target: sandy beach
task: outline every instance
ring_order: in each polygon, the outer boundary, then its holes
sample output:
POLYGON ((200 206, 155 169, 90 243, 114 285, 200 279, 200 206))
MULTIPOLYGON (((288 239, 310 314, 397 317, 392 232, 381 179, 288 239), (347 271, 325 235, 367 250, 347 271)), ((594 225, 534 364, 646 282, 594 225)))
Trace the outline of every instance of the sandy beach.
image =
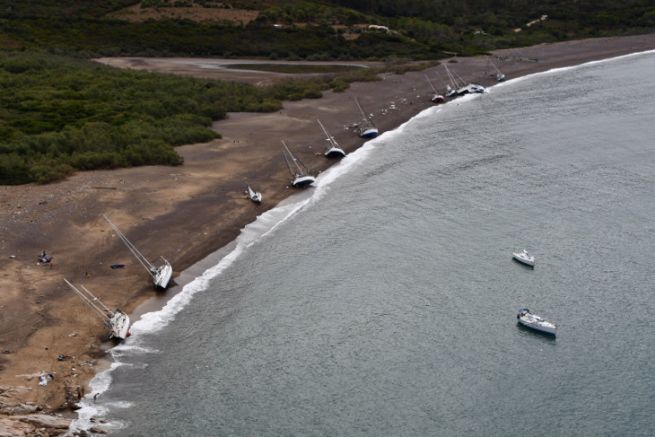
MULTIPOLYGON (((282 111, 267 114, 233 113, 213 126, 224 138, 207 143, 178 147, 185 163, 179 167, 152 166, 108 171, 81 172, 60 183, 48 185, 0 186, 0 290, 0 435, 60 435, 74 416, 73 410, 112 344, 107 341, 107 329, 64 284, 64 277, 91 290, 111 308, 120 308, 129 313, 147 301, 150 307, 161 306, 169 295, 154 290, 148 276, 101 217, 106 213, 151 261, 163 255, 174 266, 175 276, 233 240, 245 225, 296 191, 289 187, 290 177, 281 155, 280 140, 285 140, 296 155, 316 174, 337 162, 323 157, 324 137, 315 119, 319 118, 347 153, 364 144, 349 127, 361 118, 352 98, 356 96, 381 132, 392 130, 431 104, 431 91, 423 76, 426 72, 441 91, 445 89, 443 66, 436 66, 426 71, 383 75, 379 82, 354 83, 345 93, 325 92, 322 99, 286 102, 282 111), (243 194, 248 183, 264 195, 263 205, 254 205, 243 194), (54 257, 51 264, 37 265, 37 255, 44 249, 54 257), (51 372, 55 378, 45 387, 37 383, 40 372, 51 372), (114 263, 126 264, 124 269, 110 269, 114 263)), ((495 51, 498 66, 509 79, 541 71, 655 49, 655 34, 625 37, 582 40, 495 51)), ((135 64, 103 59, 107 64, 203 77, 235 80, 235 71, 226 70, 231 77, 220 76, 220 69, 193 68, 193 62, 175 63, 143 59, 135 64)), ((448 65, 465 80, 485 85, 496 83, 485 57, 458 58, 448 65)))

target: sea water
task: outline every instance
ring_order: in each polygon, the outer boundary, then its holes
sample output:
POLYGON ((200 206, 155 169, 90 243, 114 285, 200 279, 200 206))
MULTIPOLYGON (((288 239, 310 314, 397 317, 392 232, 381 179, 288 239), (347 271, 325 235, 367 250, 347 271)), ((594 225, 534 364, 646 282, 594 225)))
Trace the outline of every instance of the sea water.
POLYGON ((111 386, 83 411, 102 411, 116 435, 296 436, 494 436, 655 436, 655 54, 649 53, 530 76, 494 87, 489 92, 427 110, 400 128, 371 142, 320 177, 316 187, 294 197, 247 227, 223 260, 187 286, 163 309, 136 323, 132 340, 114 352, 118 365, 95 381, 99 393, 111 379, 111 386), (558 324, 556 340, 519 328, 515 313, 522 306, 558 324), (534 271, 512 262, 510 253, 525 248, 537 257, 534 271))

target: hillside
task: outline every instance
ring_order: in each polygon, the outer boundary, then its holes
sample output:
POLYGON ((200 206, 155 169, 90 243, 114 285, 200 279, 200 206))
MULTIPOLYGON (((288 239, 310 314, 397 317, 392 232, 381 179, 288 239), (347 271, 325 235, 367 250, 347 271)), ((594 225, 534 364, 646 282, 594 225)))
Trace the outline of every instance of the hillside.
POLYGON ((499 48, 584 37, 650 32, 655 28, 655 5, 649 0, 604 1, 532 0, 341 0, 319 1, 239 0, 228 3, 208 0, 106 0, 42 0, 24 2, 0 0, 0 48, 48 48, 59 52, 87 55, 167 55, 172 54, 332 59, 381 59, 391 56, 427 59, 443 56, 443 52, 471 54, 499 48), (390 31, 369 28, 371 24, 389 27, 390 31))

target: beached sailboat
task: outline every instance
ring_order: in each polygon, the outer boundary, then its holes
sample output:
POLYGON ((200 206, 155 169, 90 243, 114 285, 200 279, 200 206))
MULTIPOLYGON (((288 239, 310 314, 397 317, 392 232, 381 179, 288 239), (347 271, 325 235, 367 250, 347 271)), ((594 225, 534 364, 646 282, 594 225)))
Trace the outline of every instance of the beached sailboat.
POLYGON ((321 122, 321 121, 317 119, 317 122, 326 136, 326 140, 328 143, 325 149, 324 156, 331 158, 341 158, 346 156, 345 152, 339 145, 334 138, 328 132, 321 122))
POLYGON ((465 85, 463 79, 456 74, 451 72, 448 68, 446 64, 443 64, 445 68, 452 85, 452 88, 449 84, 446 96, 449 97, 459 96, 468 94, 479 93, 484 93, 485 89, 483 86, 471 83, 465 85))
POLYGON ((285 141, 282 141, 283 149, 283 155, 289 171, 293 178, 291 184, 297 188, 304 188, 311 185, 315 182, 315 178, 310 175, 305 165, 291 153, 285 141))
POLYGON ((489 58, 489 62, 491 66, 492 66, 496 73, 495 77, 498 82, 502 82, 505 81, 505 74, 502 73, 491 59, 492 58, 489 58))
POLYGON ((120 310, 111 311, 108 307, 87 289, 82 285, 79 289, 66 279, 64 279, 65 283, 91 308, 98 317, 102 319, 104 323, 110 330, 110 338, 118 340, 125 340, 129 335, 129 331, 130 321, 129 316, 120 310))
POLYGON ((357 98, 355 98, 355 102, 363 118, 358 127, 358 133, 360 137, 368 139, 374 138, 378 136, 379 132, 377 128, 370 120, 362 108, 357 98))
POLYGON ((446 97, 452 98, 458 95, 457 91, 461 86, 457 81, 454 76, 451 72, 446 64, 444 62, 444 66, 448 79, 451 82, 447 86, 446 93, 446 97))
POLYGON ((430 86, 433 92, 433 97, 432 95, 431 101, 436 104, 444 103, 445 99, 443 95, 439 94, 438 92, 432 83, 430 79, 427 75, 424 75, 430 86))
POLYGON ((121 240, 150 275, 156 288, 166 289, 171 279, 173 271, 171 264, 165 258, 161 257, 162 263, 158 266, 153 265, 127 238, 114 223, 111 222, 107 216, 103 215, 104 218, 116 233, 121 240))
POLYGON ((262 197, 261 193, 254 190, 248 185, 247 188, 246 193, 251 201, 259 205, 262 201, 262 197))

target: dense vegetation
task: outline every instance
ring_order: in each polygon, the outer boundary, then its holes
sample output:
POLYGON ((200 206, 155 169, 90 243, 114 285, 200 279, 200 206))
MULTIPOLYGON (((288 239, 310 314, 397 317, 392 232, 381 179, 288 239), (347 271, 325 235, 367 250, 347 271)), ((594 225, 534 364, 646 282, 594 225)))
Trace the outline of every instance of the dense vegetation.
MULTIPOLYGON (((254 56, 272 58, 320 60, 337 59, 437 59, 449 53, 474 54, 492 49, 583 37, 647 32, 655 30, 655 2, 648 0, 409 0, 233 0, 230 7, 260 11, 258 18, 244 25, 233 22, 201 22, 178 19, 151 20, 140 23, 116 20, 112 14, 139 1, 135 0, 0 0, 0 184, 55 181, 78 169, 110 168, 149 164, 180 164, 182 160, 173 147, 177 145, 210 140, 218 135, 207 127, 230 111, 269 111, 279 109, 281 100, 320 97, 322 90, 344 91, 353 80, 376 80, 375 70, 361 69, 263 88, 253 86, 112 69, 82 59, 100 55, 142 55, 254 56), (391 31, 368 29, 370 24, 388 26, 391 31), (547 19, 526 24, 547 14, 547 19)), ((226 2, 211 0, 144 0, 142 7, 225 7, 226 2)), ((406 67, 388 66, 399 71, 406 67)))
MULTIPOLYGON (((340 59, 385 58, 391 56, 428 59, 443 56, 443 52, 476 53, 498 47, 505 47, 582 37, 653 31, 655 27, 655 4, 650 0, 493 0, 238 0, 228 2, 232 7, 260 10, 259 18, 246 25, 224 22, 196 22, 184 20, 167 20, 130 23, 109 18, 112 12, 139 1, 135 0, 36 0, 32 1, 0 0, 0 47, 49 48, 60 53, 72 53, 86 55, 168 54, 276 57, 285 58, 340 59), (395 32, 368 32, 365 24, 388 25, 395 32), (549 19, 529 27, 525 24, 545 14, 549 19), (273 28, 276 23, 284 23, 284 28, 273 28)), ((192 4, 208 7, 226 3, 204 0, 173 1, 169 0, 146 0, 142 6, 188 6, 192 4)))

